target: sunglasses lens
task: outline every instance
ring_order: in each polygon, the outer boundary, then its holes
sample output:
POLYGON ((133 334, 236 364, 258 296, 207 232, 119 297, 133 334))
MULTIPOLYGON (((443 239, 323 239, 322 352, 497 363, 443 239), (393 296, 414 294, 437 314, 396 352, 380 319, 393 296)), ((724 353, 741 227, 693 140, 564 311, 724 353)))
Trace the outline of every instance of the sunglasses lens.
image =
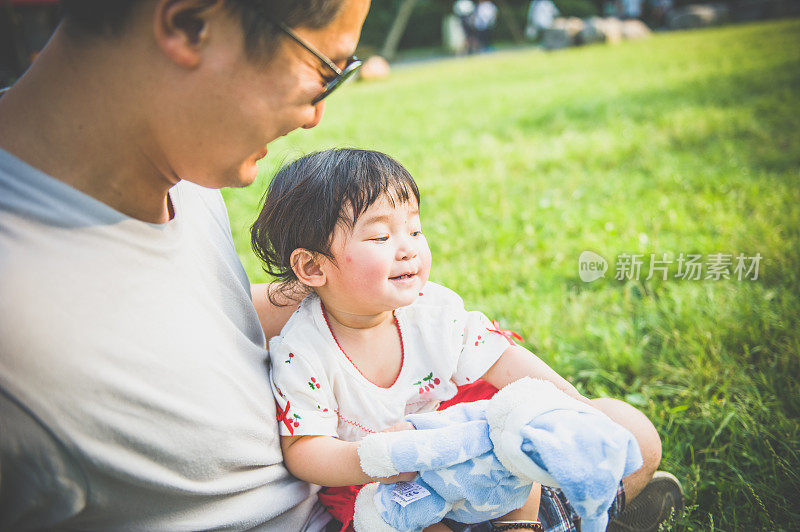
POLYGON ((312 103, 316 104, 317 103, 325 98, 329 95, 348 79, 358 71, 362 65, 362 61, 354 57, 353 59, 342 71, 342 72, 327 84, 322 94, 315 98, 312 103))

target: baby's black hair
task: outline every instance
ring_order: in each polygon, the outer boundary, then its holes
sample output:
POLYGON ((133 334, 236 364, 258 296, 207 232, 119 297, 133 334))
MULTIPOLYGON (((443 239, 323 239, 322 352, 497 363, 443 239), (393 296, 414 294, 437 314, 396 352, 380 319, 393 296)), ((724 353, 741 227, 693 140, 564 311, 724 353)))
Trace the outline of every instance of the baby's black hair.
POLYGON ((419 206, 420 195, 413 177, 400 163, 387 155, 376 151, 344 148, 338 148, 306 155, 283 167, 274 177, 265 195, 261 212, 251 228, 251 242, 254 252, 262 261, 264 271, 275 278, 284 297, 276 299, 274 291, 267 294, 274 305, 285 304, 299 284, 290 262, 291 253, 300 247, 333 260, 330 248, 334 230, 340 222, 352 228, 359 217, 376 201, 386 194, 394 203, 406 203, 413 197, 419 206))

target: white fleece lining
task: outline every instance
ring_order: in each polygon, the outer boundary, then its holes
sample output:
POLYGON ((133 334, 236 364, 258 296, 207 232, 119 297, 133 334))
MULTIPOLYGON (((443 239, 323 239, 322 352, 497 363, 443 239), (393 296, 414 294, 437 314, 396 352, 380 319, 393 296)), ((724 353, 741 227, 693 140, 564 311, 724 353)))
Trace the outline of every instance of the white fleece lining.
POLYGON ((375 500, 380 483, 374 482, 363 486, 356 498, 354 509, 353 527, 356 532, 399 532, 384 521, 379 512, 375 500))
POLYGON ((362 439, 357 450, 360 460, 362 470, 368 475, 372 477, 387 477, 399 474, 391 459, 389 440, 391 434, 398 434, 396 433, 375 433, 369 435, 362 439))
POLYGON ((532 482, 537 482, 555 487, 557 484, 551 475, 534 463, 521 449, 522 439, 519 429, 537 416, 558 409, 565 409, 600 413, 596 409, 568 395, 558 388, 552 382, 526 377, 508 385, 499 391, 489 402, 486 413, 490 437, 494 446, 494 452, 501 464, 514 475, 532 482))

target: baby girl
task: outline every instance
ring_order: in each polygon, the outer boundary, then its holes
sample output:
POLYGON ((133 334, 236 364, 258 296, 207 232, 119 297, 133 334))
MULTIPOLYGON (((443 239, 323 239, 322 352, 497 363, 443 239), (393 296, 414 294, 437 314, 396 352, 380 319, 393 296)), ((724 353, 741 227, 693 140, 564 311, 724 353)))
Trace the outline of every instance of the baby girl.
MULTIPOLYGON (((513 332, 505 331, 480 312, 466 310, 458 294, 428 280, 432 255, 422 230, 418 187, 405 168, 387 155, 367 150, 337 149, 306 155, 282 169, 275 177, 267 193, 263 209, 252 229, 253 244, 266 269, 286 292, 307 294, 280 334, 269 341, 272 388, 277 402, 285 464, 296 477, 326 487, 319 497, 345 528, 352 517, 352 502, 360 485, 376 480, 391 482, 414 479, 414 472, 377 480, 362 472, 357 451, 362 437, 374 432, 414 428, 401 420, 408 414, 441 409, 453 403, 489 398, 497 389, 525 376, 549 380, 568 394, 585 400, 569 383, 528 350, 512 341, 513 332)), ((536 485, 524 507, 501 519, 518 521, 495 529, 535 529, 541 491, 536 485)), ((428 530, 450 530, 440 523, 428 530)))

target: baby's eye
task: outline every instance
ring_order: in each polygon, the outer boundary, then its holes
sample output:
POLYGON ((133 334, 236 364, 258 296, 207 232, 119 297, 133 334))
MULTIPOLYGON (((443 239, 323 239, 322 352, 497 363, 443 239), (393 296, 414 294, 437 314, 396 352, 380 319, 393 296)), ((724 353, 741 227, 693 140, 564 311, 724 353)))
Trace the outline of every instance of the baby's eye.
POLYGON ((377 237, 369 239, 372 241, 384 242, 388 240, 388 236, 380 236, 382 237, 377 237))
POLYGON ((414 237, 420 236, 422 235, 422 231, 420 230, 416 231, 411 232, 411 236, 414 237))

